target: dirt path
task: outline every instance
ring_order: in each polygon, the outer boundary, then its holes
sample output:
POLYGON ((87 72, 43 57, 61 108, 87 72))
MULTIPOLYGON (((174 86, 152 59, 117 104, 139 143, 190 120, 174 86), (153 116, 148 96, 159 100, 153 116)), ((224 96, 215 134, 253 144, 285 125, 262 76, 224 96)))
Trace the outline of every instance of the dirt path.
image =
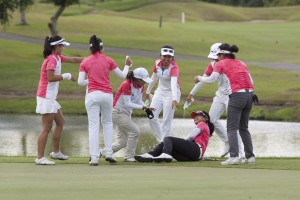
MULTIPOLYGON (((154 58, 158 56, 158 52, 149 51, 134 49, 119 48, 109 47, 105 47, 105 52, 110 53, 129 55, 136 56, 151 58, 154 58)), ((263 67, 285 70, 289 71, 300 72, 300 66, 295 64, 277 63, 267 63, 251 61, 244 61, 248 64, 263 67)), ((43 40, 32 38, 14 34, 2 32, 0 32, 0 39, 13 40, 31 43, 36 44, 43 45, 43 40)), ((207 58, 205 57, 186 55, 180 54, 176 54, 176 59, 183 60, 207 60, 207 58)), ((88 51, 88 49, 87 45, 76 43, 72 43, 69 48, 88 51)))

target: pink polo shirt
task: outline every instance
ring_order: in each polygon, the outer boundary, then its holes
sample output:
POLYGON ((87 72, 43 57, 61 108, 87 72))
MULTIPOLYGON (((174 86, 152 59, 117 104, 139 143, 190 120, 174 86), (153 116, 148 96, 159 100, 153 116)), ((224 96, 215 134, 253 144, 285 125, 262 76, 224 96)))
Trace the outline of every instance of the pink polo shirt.
POLYGON ((98 52, 94 54, 92 54, 86 58, 81 62, 79 71, 81 72, 85 72, 87 74, 88 80, 88 86, 87 84, 88 93, 95 91, 101 91, 107 93, 112 93, 112 88, 110 83, 109 72, 117 68, 115 61, 111 58, 99 52, 98 52))
POLYGON ((210 132, 209 128, 207 124, 201 121, 201 123, 200 121, 197 125, 196 124, 197 128, 201 129, 201 133, 200 133, 194 138, 194 142, 196 142, 196 143, 201 145, 202 151, 202 156, 203 156, 205 152, 208 145, 209 140, 210 136, 210 132))
POLYGON ((246 64, 240 60, 234 59, 225 58, 217 63, 214 69, 214 72, 216 72, 220 74, 225 74, 226 76, 229 80, 231 89, 231 93, 234 93, 242 89, 249 89, 254 90, 253 84, 251 83, 251 79, 250 79, 248 70, 246 64))
POLYGON ((45 98, 56 99, 58 92, 59 85, 59 81, 53 82, 48 82, 47 73, 48 69, 54 71, 54 75, 60 75, 61 73, 61 63, 66 61, 66 57, 62 55, 57 55, 52 53, 51 55, 44 59, 41 69, 40 74, 40 78, 37 91, 36 96, 43 98, 45 98))

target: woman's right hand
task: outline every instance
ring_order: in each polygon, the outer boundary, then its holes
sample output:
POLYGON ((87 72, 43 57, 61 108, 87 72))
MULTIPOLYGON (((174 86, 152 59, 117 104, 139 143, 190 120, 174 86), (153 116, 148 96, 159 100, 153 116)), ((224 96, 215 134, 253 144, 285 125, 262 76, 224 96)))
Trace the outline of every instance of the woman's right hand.
POLYGON ((130 68, 132 65, 132 60, 131 59, 128 55, 126 56, 125 65, 128 65, 130 68))
POLYGON ((193 100, 193 95, 189 94, 186 99, 187 102, 191 103, 193 101, 192 98, 193 100))

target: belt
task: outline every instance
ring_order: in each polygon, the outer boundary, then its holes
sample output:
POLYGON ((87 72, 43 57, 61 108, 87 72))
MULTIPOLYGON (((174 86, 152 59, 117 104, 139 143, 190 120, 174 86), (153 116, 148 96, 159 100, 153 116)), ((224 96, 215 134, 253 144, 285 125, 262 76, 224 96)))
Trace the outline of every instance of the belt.
POLYGON ((242 89, 238 91, 236 92, 253 92, 253 90, 249 89, 242 89))

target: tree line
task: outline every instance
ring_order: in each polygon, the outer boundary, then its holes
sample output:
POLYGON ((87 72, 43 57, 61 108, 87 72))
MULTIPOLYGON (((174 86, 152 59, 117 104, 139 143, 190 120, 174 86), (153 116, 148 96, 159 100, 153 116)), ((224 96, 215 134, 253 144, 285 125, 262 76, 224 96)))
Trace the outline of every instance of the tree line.
POLYGON ((300 0, 200 0, 198 1, 202 1, 210 3, 220 4, 233 6, 250 7, 266 7, 283 6, 287 6, 300 5, 300 0))

